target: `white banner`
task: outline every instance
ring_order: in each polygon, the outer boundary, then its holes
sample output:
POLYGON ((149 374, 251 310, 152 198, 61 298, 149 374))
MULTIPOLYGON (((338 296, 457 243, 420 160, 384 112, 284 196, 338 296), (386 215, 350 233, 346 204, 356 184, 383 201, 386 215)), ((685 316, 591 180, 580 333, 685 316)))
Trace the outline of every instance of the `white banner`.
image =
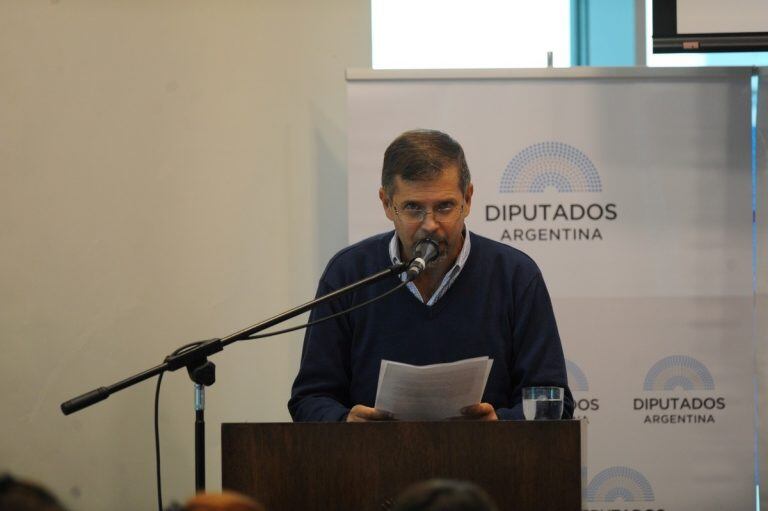
POLYGON ((752 322, 752 247, 749 70, 573 70, 543 72, 471 73, 451 77, 447 72, 407 73, 350 71, 348 82, 349 226, 351 242, 391 228, 377 199, 383 151, 398 134, 411 128, 435 128, 449 133, 463 145, 476 187, 468 229, 526 251, 540 265, 553 298, 569 369, 569 381, 578 403, 577 415, 589 419, 586 509, 663 509, 667 511, 741 509, 754 508, 754 408, 752 322))
MULTIPOLYGON (((755 178, 756 198, 756 286, 757 294, 755 304, 755 345, 758 388, 759 432, 759 474, 768 474, 768 102, 768 68, 761 68, 759 75, 759 83, 756 137, 756 174, 755 178)), ((768 509, 768 486, 761 484, 760 503, 762 509, 768 509)))

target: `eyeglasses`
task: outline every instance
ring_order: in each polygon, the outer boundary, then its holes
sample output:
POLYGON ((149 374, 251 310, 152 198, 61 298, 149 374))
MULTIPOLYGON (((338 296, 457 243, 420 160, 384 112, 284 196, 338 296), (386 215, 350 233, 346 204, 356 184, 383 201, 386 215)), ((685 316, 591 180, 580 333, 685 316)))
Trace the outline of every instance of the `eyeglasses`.
POLYGON ((402 210, 393 205, 393 210, 400 220, 407 224, 420 224, 426 219, 427 215, 431 214, 435 222, 442 223, 451 223, 457 220, 463 212, 464 203, 459 206, 452 204, 444 204, 430 211, 424 208, 405 206, 402 210))

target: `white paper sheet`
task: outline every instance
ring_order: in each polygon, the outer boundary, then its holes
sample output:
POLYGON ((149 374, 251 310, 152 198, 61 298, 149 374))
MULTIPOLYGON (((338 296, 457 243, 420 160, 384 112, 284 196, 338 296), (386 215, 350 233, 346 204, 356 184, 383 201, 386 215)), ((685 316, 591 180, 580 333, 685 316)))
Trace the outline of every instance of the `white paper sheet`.
POLYGON ((480 403, 493 361, 487 357, 479 357, 450 363, 417 366, 385 360, 381 363, 375 408, 392 413, 395 419, 404 420, 440 420, 461 415, 460 410, 467 406, 480 403))

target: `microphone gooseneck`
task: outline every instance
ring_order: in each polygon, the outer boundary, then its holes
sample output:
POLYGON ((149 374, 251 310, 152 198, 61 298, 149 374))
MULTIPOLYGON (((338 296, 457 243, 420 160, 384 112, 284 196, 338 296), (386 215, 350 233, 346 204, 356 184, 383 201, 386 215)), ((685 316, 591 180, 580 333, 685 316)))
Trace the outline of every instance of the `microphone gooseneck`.
POLYGON ((417 242, 414 248, 414 257, 409 264, 406 272, 408 281, 414 280, 417 276, 423 272, 426 267, 426 265, 437 257, 439 253, 439 246, 433 239, 426 238, 417 242))

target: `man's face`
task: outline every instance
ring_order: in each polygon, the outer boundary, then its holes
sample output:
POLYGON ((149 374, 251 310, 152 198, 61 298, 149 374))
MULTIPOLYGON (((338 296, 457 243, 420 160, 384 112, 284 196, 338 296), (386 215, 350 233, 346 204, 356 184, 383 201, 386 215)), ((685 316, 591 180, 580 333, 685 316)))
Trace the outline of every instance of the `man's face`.
POLYGON ((424 181, 407 181, 396 175, 393 197, 388 197, 384 189, 380 189, 379 195, 386 215, 393 223, 402 246, 402 257, 409 261, 413 256, 413 247, 420 240, 430 238, 439 244, 439 256, 434 265, 440 268, 453 263, 460 252, 463 242, 462 232, 464 228, 464 220, 470 210, 473 189, 471 183, 468 187, 466 193, 462 194, 459 183, 459 171, 457 167, 451 166, 445 168, 435 179, 424 181), (408 213, 426 209, 427 214, 422 222, 409 221, 408 213), (455 218, 447 221, 440 221, 441 218, 450 215, 440 214, 452 209, 455 218))

